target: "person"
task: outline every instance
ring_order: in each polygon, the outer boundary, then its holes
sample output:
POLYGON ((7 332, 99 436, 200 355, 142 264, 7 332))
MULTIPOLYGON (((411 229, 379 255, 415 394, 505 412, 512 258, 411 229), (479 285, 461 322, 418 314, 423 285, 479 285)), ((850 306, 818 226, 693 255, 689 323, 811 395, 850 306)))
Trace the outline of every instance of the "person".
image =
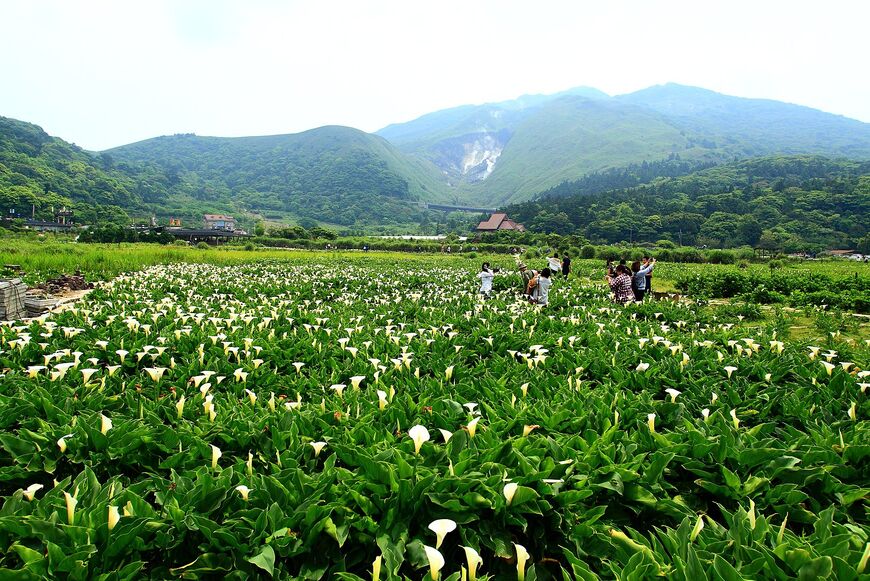
MULTIPOLYGON (((651 286, 652 276, 652 272, 651 270, 646 276, 645 284, 645 288, 646 294, 650 294, 652 291, 651 286)), ((648 255, 643 256, 643 266, 644 268, 650 265, 651 262, 656 262, 648 255)))
POLYGON ((544 306, 548 305, 548 299, 549 289, 552 283, 551 278, 552 272, 549 267, 545 267, 538 276, 538 281, 530 297, 530 301, 536 304, 544 306))
POLYGON ((521 262, 518 266, 521 275, 522 283, 521 294, 528 296, 529 294, 529 282, 537 276, 537 272, 533 270, 528 269, 526 264, 521 262))
POLYGON ((548 258, 548 266, 552 272, 558 272, 562 269, 562 264, 560 259, 558 253, 554 253, 552 257, 548 258))
POLYGON ((570 273, 571 265, 571 260, 567 252, 563 257, 561 267, 562 273, 564 278, 567 279, 570 273))
POLYGON ((492 284, 494 276, 494 273, 488 262, 484 262, 480 272, 478 272, 477 276, 480 280, 480 288, 479 293, 486 297, 489 297, 492 291, 492 284))
POLYGON ((615 270, 615 276, 607 275, 606 280, 613 293, 613 297, 614 301, 621 304, 625 304, 634 300, 634 295, 631 286, 631 278, 629 275, 629 269, 623 264, 619 264, 615 270))
POLYGON ((635 300, 639 302, 643 301, 646 291, 647 277, 652 271, 656 260, 652 260, 647 263, 647 265, 642 267, 640 261, 636 261, 632 263, 632 289, 634 293, 635 300))

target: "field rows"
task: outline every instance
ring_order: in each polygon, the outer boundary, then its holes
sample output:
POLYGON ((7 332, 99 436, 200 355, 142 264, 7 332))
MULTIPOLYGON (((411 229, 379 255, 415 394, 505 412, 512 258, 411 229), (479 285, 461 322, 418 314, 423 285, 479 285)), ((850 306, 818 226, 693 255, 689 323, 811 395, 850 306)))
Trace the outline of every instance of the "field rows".
POLYGON ((541 310, 516 299, 517 275, 497 274, 494 299, 480 300, 469 271, 441 261, 413 262, 385 258, 302 265, 264 261, 233 267, 189 264, 157 266, 107 282, 77 305, 26 326, 1 326, 0 379, 0 540, 6 548, 0 567, 8 578, 140 579, 268 576, 311 579, 465 579, 641 579, 664 575, 674 579, 861 578, 868 574, 870 466, 869 344, 833 335, 817 346, 783 340, 770 324, 749 328, 709 310, 663 302, 614 309, 601 288, 557 279, 549 308, 541 310))

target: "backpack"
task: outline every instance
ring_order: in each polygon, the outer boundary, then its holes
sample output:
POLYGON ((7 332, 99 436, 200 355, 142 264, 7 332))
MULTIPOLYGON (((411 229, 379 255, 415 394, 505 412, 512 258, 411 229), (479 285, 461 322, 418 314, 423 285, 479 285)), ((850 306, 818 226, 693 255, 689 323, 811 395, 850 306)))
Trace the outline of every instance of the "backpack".
POLYGON ((529 281, 526 290, 526 294, 531 296, 535 290, 538 286, 538 276, 537 272, 529 281))

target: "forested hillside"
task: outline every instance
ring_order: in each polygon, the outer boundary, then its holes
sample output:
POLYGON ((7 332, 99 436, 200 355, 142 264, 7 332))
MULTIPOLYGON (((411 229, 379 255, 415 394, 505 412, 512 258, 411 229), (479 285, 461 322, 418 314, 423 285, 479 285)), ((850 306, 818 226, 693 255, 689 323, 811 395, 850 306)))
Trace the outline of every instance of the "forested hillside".
MULTIPOLYGON (((505 211, 514 219, 537 231, 580 234, 597 243, 654 241, 668 239, 678 243, 724 247, 748 245, 776 250, 795 251, 853 247, 870 232, 870 163, 811 156, 773 156, 732 163, 677 177, 660 178, 646 185, 590 193, 589 184, 583 181, 565 183, 536 201, 508 206, 505 211)), ((611 177, 617 182, 625 178, 618 172, 611 177)))
POLYGON ((359 224, 396 224, 418 222, 421 218, 420 201, 449 200, 434 167, 406 158, 382 138, 346 127, 324 127, 298 134, 239 138, 202 137, 189 134, 161 137, 105 151, 123 169, 144 165, 166 173, 173 182, 175 190, 187 195, 169 195, 159 202, 169 208, 196 200, 200 202, 220 203, 275 218, 299 217, 344 226, 359 224))
POLYGON ((53 217, 51 209, 70 208, 83 220, 94 222, 108 220, 126 221, 127 216, 122 207, 135 211, 143 210, 137 181, 126 174, 113 170, 103 159, 95 157, 74 145, 48 135, 39 126, 0 116, 0 209, 4 216, 49 219, 53 217))

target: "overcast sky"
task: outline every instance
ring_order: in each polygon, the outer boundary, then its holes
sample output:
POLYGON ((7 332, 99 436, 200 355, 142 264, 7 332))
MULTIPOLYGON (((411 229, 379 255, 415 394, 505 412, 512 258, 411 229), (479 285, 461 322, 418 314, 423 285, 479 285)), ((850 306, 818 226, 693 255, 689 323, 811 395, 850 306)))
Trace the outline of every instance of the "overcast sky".
POLYGON ((615 95, 666 82, 696 85, 732 95, 779 99, 870 122, 870 49, 867 44, 870 2, 856 1, 621 1, 403 0, 399 1, 159 0, 0 0, 0 115, 37 123, 50 133, 89 149, 99 150, 163 134, 182 133, 228 136, 292 133, 328 124, 346 125, 369 131, 452 106, 510 99, 525 93, 550 93, 585 84, 615 95))

